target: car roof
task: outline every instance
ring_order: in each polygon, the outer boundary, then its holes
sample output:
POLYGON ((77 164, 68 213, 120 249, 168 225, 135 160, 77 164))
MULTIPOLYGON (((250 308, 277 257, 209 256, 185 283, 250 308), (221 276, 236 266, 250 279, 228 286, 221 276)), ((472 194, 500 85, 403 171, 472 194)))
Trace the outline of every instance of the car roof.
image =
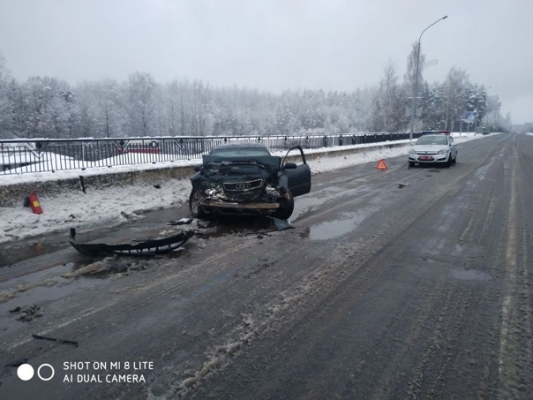
POLYGON ((428 134, 420 136, 420 138, 425 137, 441 137, 446 136, 448 135, 440 134, 428 134))
POLYGON ((248 142, 245 142, 241 143, 231 143, 225 144, 218 146, 212 150, 219 149, 224 149, 229 148, 227 149, 244 148, 259 148, 264 149, 268 151, 268 149, 264 145, 257 143, 248 142))

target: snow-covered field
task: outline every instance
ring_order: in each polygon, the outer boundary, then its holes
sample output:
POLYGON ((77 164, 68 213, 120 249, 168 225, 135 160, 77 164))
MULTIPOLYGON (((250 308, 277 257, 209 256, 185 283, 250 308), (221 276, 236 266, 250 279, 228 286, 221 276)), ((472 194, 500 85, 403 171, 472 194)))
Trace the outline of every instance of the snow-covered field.
MULTIPOLYGON (((16 207, 0 207, 0 243, 54 231, 66 231, 72 227, 77 228, 105 224, 109 226, 119 224, 131 218, 141 218, 135 214, 142 211, 166 208, 187 202, 190 191, 190 183, 188 179, 169 180, 158 189, 149 184, 98 190, 87 189, 87 193, 67 191, 59 195, 39 198, 43 211, 41 215, 33 214, 30 208, 23 207, 22 203, 16 207)), ((323 157, 308 161, 313 174, 325 172, 354 165, 373 162, 408 154, 409 146, 383 148, 382 144, 347 146, 339 148, 329 148, 323 157), (348 155, 335 155, 335 150, 340 149, 344 150, 351 147, 366 149, 363 151, 348 155)), ((58 179, 85 175, 156 168, 167 165, 167 163, 113 167, 111 172, 108 168, 97 168, 89 170, 60 171, 53 173, 10 175, 0 176, 0 190, 9 190, 9 185, 15 183, 58 179)), ((457 143, 484 137, 470 133, 459 137, 458 134, 453 134, 457 143)), ((169 163, 169 165, 197 165, 199 160, 193 160, 169 163)), ((325 151, 321 150, 305 152, 306 154, 325 151)))

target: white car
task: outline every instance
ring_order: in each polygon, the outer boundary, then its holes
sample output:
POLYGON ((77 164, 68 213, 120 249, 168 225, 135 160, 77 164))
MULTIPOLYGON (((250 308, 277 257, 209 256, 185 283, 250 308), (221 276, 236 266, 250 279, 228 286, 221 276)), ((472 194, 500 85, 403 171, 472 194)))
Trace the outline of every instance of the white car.
POLYGON ((449 166, 456 163, 457 155, 457 149, 452 137, 445 134, 428 134, 420 137, 409 152, 408 162, 410 167, 414 166, 415 163, 422 164, 439 164, 449 166))

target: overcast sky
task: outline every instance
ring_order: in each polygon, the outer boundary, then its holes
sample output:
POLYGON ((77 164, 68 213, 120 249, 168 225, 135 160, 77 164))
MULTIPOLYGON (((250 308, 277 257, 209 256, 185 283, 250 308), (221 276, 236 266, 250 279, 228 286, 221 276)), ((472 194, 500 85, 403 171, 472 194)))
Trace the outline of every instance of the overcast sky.
POLYGON ((349 91, 377 84, 387 63, 391 60, 402 78, 411 47, 425 28, 442 16, 449 16, 425 32, 421 41, 426 60, 438 60, 438 64, 425 69, 424 77, 428 82, 443 81, 450 68, 454 66, 465 69, 472 82, 490 87, 489 94, 501 96, 503 114, 511 112, 513 123, 533 122, 533 0, 205 0, 0 0, 0 53, 4 55, 7 68, 16 79, 23 80, 36 75, 56 77, 74 84, 80 81, 112 78, 123 81, 134 71, 148 72, 160 83, 177 78, 198 79, 217 87, 234 85, 280 93, 284 89, 315 89, 349 91))

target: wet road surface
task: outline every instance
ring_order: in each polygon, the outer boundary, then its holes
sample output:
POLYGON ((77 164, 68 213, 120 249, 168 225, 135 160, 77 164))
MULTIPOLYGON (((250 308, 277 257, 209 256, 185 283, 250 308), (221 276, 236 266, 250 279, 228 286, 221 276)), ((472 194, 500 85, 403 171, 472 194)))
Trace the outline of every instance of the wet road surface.
MULTIPOLYGON (((116 258, 94 259, 83 257, 56 238, 38 239, 8 245, 18 253, 0 267, 0 369, 0 398, 13 399, 337 399, 472 399, 530 399, 533 392, 533 344, 532 261, 533 136, 495 135, 459 145, 458 163, 450 168, 408 168, 405 157, 387 160, 388 171, 377 171, 374 165, 363 165, 313 176, 313 193, 296 199, 292 230, 277 232, 268 221, 251 219, 202 223, 193 227, 200 235, 190 240, 179 253, 147 259, 116 258), (24 383, 17 376, 18 364, 51 365, 56 373, 48 382, 36 378, 24 383), (34 339, 32 334, 75 341, 79 345, 34 339)), ((77 240, 122 241, 170 234, 184 227, 166 225, 167 221, 189 215, 186 207, 156 212, 112 231, 80 232, 77 240)), ((41 371, 46 379, 52 370, 46 365, 41 371)))

